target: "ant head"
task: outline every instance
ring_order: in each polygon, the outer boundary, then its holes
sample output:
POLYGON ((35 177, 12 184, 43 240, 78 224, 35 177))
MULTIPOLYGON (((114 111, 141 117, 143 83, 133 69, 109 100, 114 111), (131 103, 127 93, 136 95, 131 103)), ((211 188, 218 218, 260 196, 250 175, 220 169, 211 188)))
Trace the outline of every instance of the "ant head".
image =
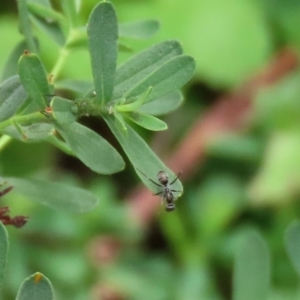
POLYGON ((175 204, 173 203, 168 203, 165 208, 166 211, 169 212, 176 210, 175 209, 175 204))
POLYGON ((159 181, 162 185, 167 185, 168 181, 169 181, 169 177, 167 173, 164 171, 160 171, 159 173, 158 171, 157 177, 159 181))

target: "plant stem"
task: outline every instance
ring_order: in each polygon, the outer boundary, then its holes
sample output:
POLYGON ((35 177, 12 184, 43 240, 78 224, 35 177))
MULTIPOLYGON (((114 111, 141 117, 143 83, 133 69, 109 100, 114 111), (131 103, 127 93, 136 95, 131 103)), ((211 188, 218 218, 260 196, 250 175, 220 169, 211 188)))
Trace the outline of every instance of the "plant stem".
POLYGON ((12 140, 12 138, 10 136, 4 135, 0 138, 0 151, 4 149, 12 140))
POLYGON ((39 122, 45 120, 45 116, 40 112, 36 112, 26 115, 13 117, 5 121, 0 123, 0 131, 6 127, 14 124, 15 123, 21 124, 24 123, 30 123, 30 124, 39 122))
POLYGON ((68 51, 65 46, 60 50, 60 54, 58 59, 56 63, 50 73, 52 76, 53 74, 52 83, 54 83, 58 77, 60 72, 62 69, 67 57, 69 53, 69 49, 68 51))

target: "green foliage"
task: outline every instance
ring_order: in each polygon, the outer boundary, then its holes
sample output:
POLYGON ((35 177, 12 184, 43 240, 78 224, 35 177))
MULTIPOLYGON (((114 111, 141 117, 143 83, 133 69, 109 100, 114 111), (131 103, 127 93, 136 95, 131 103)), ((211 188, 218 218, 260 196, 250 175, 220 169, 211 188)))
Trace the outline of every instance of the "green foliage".
POLYGON ((0 221, 0 288, 1 288, 5 274, 6 270, 7 263, 8 249, 8 237, 7 232, 3 224, 0 221))

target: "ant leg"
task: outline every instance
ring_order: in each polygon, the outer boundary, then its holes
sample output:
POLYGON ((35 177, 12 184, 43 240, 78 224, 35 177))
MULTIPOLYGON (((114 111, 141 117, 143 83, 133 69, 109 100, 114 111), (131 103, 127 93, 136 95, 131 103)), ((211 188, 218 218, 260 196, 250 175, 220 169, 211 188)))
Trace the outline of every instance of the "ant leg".
POLYGON ((182 173, 183 172, 179 172, 176 177, 169 185, 171 185, 175 183, 178 178, 179 178, 182 173))
POLYGON ((164 192, 162 191, 154 194, 152 194, 156 196, 162 194, 164 192))
POLYGON ((149 180, 156 185, 160 187, 162 187, 162 185, 161 185, 150 178, 146 175, 140 170, 137 168, 135 169, 137 170, 142 174, 149 180))

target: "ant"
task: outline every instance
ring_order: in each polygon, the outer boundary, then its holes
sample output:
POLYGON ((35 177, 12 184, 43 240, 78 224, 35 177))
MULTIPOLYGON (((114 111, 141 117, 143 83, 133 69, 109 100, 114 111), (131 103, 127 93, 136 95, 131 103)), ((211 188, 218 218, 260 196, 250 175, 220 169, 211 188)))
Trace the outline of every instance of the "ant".
POLYGON ((175 179, 171 182, 169 184, 169 175, 164 171, 159 171, 157 175, 158 183, 153 180, 145 175, 141 170, 137 169, 140 172, 149 180, 156 185, 163 188, 163 190, 153 195, 158 195, 162 194, 162 204, 164 200, 166 201, 166 205, 165 210, 168 212, 175 210, 175 204, 174 202, 176 199, 173 194, 173 192, 178 192, 182 193, 182 191, 178 191, 176 190, 170 189, 170 186, 174 184, 181 174, 181 172, 179 172, 175 179))

